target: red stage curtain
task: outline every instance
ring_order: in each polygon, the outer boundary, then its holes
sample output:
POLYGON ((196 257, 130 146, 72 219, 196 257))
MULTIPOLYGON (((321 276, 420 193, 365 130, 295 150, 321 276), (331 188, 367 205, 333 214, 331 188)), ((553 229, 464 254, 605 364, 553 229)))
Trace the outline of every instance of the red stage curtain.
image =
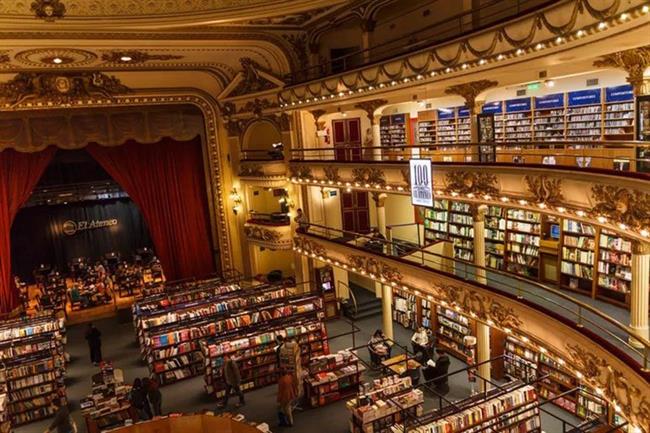
MULTIPOLYGON (((28 199, 54 154, 56 149, 52 147, 40 152, 30 153, 22 153, 9 149, 0 152, 0 312, 5 313, 9 312, 17 306, 18 300, 11 274, 11 243, 10 238, 11 226, 18 211, 28 199)), ((25 255, 30 253, 26 250, 25 255)))
POLYGON ((156 252, 161 261, 166 277, 171 280, 192 277, 200 277, 214 272, 214 264, 211 246, 207 199, 200 136, 188 142, 178 142, 172 139, 166 139, 154 144, 142 144, 131 141, 123 145, 114 147, 104 147, 94 144, 87 148, 90 153, 115 180, 120 184, 142 211, 153 240, 156 252))

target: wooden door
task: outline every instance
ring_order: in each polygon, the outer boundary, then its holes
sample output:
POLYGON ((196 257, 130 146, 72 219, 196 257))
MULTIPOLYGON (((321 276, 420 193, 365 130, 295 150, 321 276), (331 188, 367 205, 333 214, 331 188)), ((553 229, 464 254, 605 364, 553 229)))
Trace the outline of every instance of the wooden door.
POLYGON ((358 233, 367 233, 370 231, 369 210, 368 193, 361 191, 353 191, 351 192, 342 192, 341 197, 341 206, 343 230, 358 233))
POLYGON ((336 149, 335 154, 336 161, 355 161, 361 159, 361 127, 360 118, 351 118, 349 119, 338 119, 332 121, 333 137, 333 144, 336 149))

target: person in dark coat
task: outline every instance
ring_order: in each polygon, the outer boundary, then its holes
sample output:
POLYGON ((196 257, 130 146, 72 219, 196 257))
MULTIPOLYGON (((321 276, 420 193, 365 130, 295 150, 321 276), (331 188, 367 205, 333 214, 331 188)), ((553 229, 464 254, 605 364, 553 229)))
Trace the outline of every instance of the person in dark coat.
POLYGON ((55 415, 53 420, 49 427, 45 431, 45 433, 73 433, 74 431, 72 424, 69 410, 66 404, 63 404, 62 400, 59 397, 52 399, 51 404, 55 409, 55 415))
POLYGON ((90 358, 91 362, 97 365, 102 361, 101 344, 101 332, 91 323, 89 323, 88 328, 86 332, 85 337, 88 343, 90 354, 90 358))
POLYGON ((149 413, 151 411, 147 409, 148 404, 147 393, 143 387, 142 382, 140 378, 136 378, 133 383, 130 395, 130 402, 132 407, 136 410, 139 420, 146 420, 150 419, 149 413))
POLYGON ((148 381, 147 393, 149 402, 151 406, 154 416, 162 416, 162 395, 158 383, 154 378, 148 381))
POLYGON ((241 377, 238 364, 235 359, 227 355, 224 358, 223 374, 225 383, 225 392, 224 401, 219 406, 221 409, 227 405, 230 395, 233 390, 239 397, 239 402, 236 406, 237 408, 245 404, 243 391, 241 389, 241 377))
POLYGON ((436 390, 443 395, 449 392, 448 378, 447 374, 450 366, 450 359, 446 352, 440 349, 438 351, 438 357, 433 366, 433 361, 427 362, 427 367, 423 370, 423 374, 427 382, 431 381, 436 390))

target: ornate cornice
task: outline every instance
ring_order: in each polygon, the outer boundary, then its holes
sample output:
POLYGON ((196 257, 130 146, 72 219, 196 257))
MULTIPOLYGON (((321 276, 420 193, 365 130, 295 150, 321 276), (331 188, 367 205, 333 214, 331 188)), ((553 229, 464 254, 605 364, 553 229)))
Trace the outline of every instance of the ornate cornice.
POLYGON ((294 239, 294 246, 298 252, 313 256, 321 256, 326 255, 326 249, 320 244, 316 242, 301 236, 295 236, 294 239))
POLYGON ((352 170, 353 181, 360 184, 385 185, 386 181, 384 172, 380 169, 374 168, 356 168, 352 170))
POLYGON ((262 166, 259 164, 241 164, 239 171, 238 176, 243 177, 264 177, 264 172, 262 166))
POLYGON ((355 108, 358 108, 366 112, 366 115, 373 125, 375 123, 375 119, 374 112, 380 107, 389 103, 386 99, 374 99, 372 100, 364 101, 354 105, 355 108))
POLYGON ((555 205, 561 205, 565 200, 562 191, 562 180, 558 178, 550 178, 544 175, 540 176, 532 176, 526 175, 524 178, 529 192, 534 196, 536 201, 540 203, 555 205))
POLYGON ((500 328, 517 329, 522 326, 522 321, 516 314, 512 308, 507 307, 490 297, 481 294, 476 291, 469 288, 449 285, 439 286, 444 301, 453 306, 457 306, 468 312, 472 312, 477 319, 500 328))
POLYGON ((475 113, 476 99, 481 93, 490 88, 498 86, 498 81, 488 80, 478 80, 451 86, 445 89, 445 93, 449 95, 457 95, 463 97, 465 100, 466 105, 469 109, 471 113, 475 113))
POLYGON ((324 167, 324 171, 325 177, 328 181, 329 182, 335 183, 341 180, 338 168, 337 168, 333 166, 326 166, 328 167, 324 167))
POLYGON ((134 50, 115 50, 113 51, 102 53, 101 60, 107 63, 114 64, 142 64, 151 61, 164 61, 181 59, 185 56, 180 55, 164 54, 152 54, 146 51, 134 50))
POLYGON ((361 271, 368 274, 372 278, 384 279, 390 282, 400 282, 403 277, 397 268, 389 265, 372 257, 357 255, 349 255, 347 258, 353 272, 361 271))
POLYGON ((592 187, 592 194, 595 204, 593 207, 593 212, 633 228, 645 228, 650 227, 650 194, 635 190, 620 187, 613 185, 605 185, 599 184, 592 187))
POLYGON ((601 59, 594 61, 593 65, 602 68, 616 68, 625 70, 628 74, 627 81, 632 85, 635 95, 639 96, 643 87, 644 77, 644 71, 650 67, 650 45, 613 53, 601 57, 601 59))
POLYGON ((291 166, 289 170, 290 170, 290 176, 296 178, 303 178, 308 179, 312 178, 312 173, 311 168, 310 168, 306 166, 302 166, 294 167, 296 166, 291 166))
POLYGON ((31 3, 30 9, 34 14, 36 18, 40 18, 46 21, 51 22, 65 17, 66 11, 66 7, 62 0, 36 0, 31 3))
POLYGON ((498 193, 497 182, 496 176, 488 173, 460 171, 446 173, 446 181, 447 185, 446 189, 449 193, 484 195, 494 195, 498 193))

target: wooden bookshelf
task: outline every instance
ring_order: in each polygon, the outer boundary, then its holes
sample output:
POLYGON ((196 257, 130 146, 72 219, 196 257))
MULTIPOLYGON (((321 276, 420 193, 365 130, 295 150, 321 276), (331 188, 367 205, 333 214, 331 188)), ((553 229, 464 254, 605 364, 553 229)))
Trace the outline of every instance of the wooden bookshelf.
POLYGON ((539 275, 539 252, 541 229, 541 216, 539 213, 515 209, 507 209, 506 214, 506 270, 532 279, 537 279, 539 275))
POLYGON ((632 257, 632 241, 620 237, 614 233, 605 230, 601 230, 598 239, 598 268, 596 286, 596 297, 624 305, 628 305, 632 275, 631 261, 632 257))
POLYGON ((393 288, 392 311, 393 321, 399 323, 404 327, 408 329, 416 329, 418 323, 417 316, 417 310, 418 308, 416 296, 397 288, 393 288))
POLYGON ((474 250, 473 239, 474 235, 472 211, 470 204, 466 203, 452 201, 450 202, 448 227, 449 231, 449 238, 452 242, 454 246, 454 258, 463 260, 473 262, 474 258, 474 250))
POLYGON ((449 240, 449 207, 449 201, 445 200, 434 200, 434 204, 433 208, 426 208, 425 211, 424 227, 425 231, 424 235, 426 240, 430 243, 439 240, 449 240))
POLYGON ((485 216, 485 240, 486 262, 487 267, 499 270, 505 270, 504 262, 505 250, 506 217, 504 208, 489 205, 487 214, 485 216))
POLYGON ((436 308, 436 329, 437 345, 464 362, 467 361, 470 351, 465 345, 463 339, 465 336, 476 335, 475 324, 470 318, 456 311, 443 306, 438 305, 436 308))
POLYGON ((565 218, 562 220, 560 270, 560 286, 565 289, 578 292, 592 296, 594 288, 594 269, 596 245, 595 239, 596 235, 596 231, 593 226, 565 218))
POLYGON ((304 381, 306 399, 312 408, 319 407, 354 395, 358 392, 361 381, 361 374, 365 371, 365 367, 360 364, 356 355, 347 350, 343 350, 336 353, 313 357, 309 360, 308 375, 304 381))

